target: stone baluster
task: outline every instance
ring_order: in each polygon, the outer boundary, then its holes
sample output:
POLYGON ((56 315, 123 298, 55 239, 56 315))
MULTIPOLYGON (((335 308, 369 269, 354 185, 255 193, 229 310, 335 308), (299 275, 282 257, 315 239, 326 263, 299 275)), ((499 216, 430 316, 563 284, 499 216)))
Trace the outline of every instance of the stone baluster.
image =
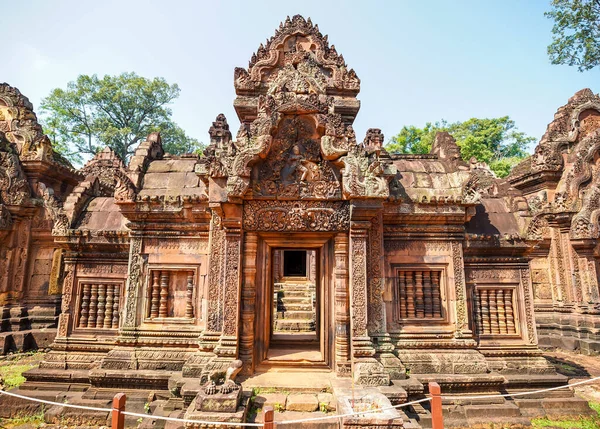
POLYGON ((98 303, 98 284, 91 284, 91 292, 89 309, 88 328, 96 328, 96 322, 98 303))
POLYGON ((113 304, 112 323, 112 328, 115 329, 119 327, 119 307, 121 291, 121 286, 119 285, 115 285, 114 292, 113 304))
POLYGON ((169 275, 168 271, 162 271, 160 278, 160 292, 159 313, 159 317, 164 318, 168 316, 168 293, 169 279, 169 275))
POLYGON ((88 326, 89 309, 90 297, 90 283, 85 283, 82 287, 82 295, 81 308, 79 324, 79 328, 87 328, 88 326))
POLYGON ((160 271, 156 270, 152 272, 153 276, 151 293, 150 314, 151 319, 158 317, 159 313, 160 293, 160 282, 159 284, 160 271))
POLYGON ((488 293, 490 320, 491 334, 499 334, 498 314, 497 309, 495 294, 495 290, 489 290, 488 293))
POLYGON ((107 329, 111 328, 112 324, 113 303, 114 297, 114 292, 116 285, 114 284, 106 284, 106 296, 105 311, 103 323, 103 328, 107 329))
POLYGON ((407 306, 407 317, 416 317, 415 310, 415 301, 414 303, 415 295, 415 286, 413 278, 413 272, 409 271, 405 272, 406 276, 406 284, 407 306))
POLYGON ((442 317, 441 306, 441 301, 440 290, 441 286, 440 279, 440 271, 432 271, 432 297, 433 305, 432 303, 433 313, 433 317, 442 317))
POLYGON ((482 316, 481 305, 478 292, 475 288, 474 290, 473 297, 473 311, 475 319, 475 323, 478 335, 479 333, 480 335, 483 331, 482 316))
POLYGON ((423 271, 423 283, 424 305, 424 316, 429 318, 433 317, 433 304, 432 299, 431 276, 431 271, 423 271))
POLYGON ((193 286, 194 288, 193 279, 193 271, 189 271, 187 277, 186 303, 186 309, 185 314, 187 318, 194 318, 193 295, 193 286))
POLYGON ((479 291, 480 297, 482 320, 483 329, 482 332, 484 334, 490 334, 491 332, 490 313, 488 296, 488 292, 485 288, 479 291))
POLYGON ((106 293, 106 285, 101 283, 98 287, 98 305, 97 309, 96 328, 103 328, 104 322, 105 305, 106 293))
POLYGON ((505 311, 504 296, 504 290, 499 288, 496 292, 496 302, 498 314, 499 330, 499 334, 506 334, 507 332, 506 315, 505 311))
POLYGON ((512 301, 512 289, 507 289, 504 294, 504 304, 506 315, 507 334, 515 334, 516 332, 514 320, 513 306, 512 301))
POLYGON ((401 270, 398 274, 399 301, 398 305, 399 313, 399 318, 406 318, 408 310, 407 303, 406 283, 405 280, 405 272, 401 270))
POLYGON ((423 276, 421 271, 415 271, 415 281, 416 289, 415 298, 415 302, 416 318, 424 318, 424 305, 423 280, 423 276))

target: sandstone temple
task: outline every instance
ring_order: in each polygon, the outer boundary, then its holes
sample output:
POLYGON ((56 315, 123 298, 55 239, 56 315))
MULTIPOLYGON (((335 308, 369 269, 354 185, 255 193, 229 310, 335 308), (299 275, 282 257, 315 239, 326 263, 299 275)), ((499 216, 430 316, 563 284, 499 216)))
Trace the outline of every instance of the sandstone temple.
MULTIPOLYGON (((30 101, 11 85, 0 84, 0 298, 2 351, 50 348, 39 368, 29 371, 19 392, 27 396, 99 406, 109 404, 114 392, 127 391, 131 407, 141 409, 149 402, 151 414, 224 421, 231 425, 251 419, 253 402, 260 404, 262 380, 284 380, 288 388, 342 413, 351 394, 383 404, 396 404, 425 397, 428 381, 437 381, 448 393, 510 393, 563 385, 568 381, 543 357, 540 347, 561 347, 589 354, 600 352, 599 239, 600 191, 600 96, 585 88, 558 109, 533 154, 504 179, 496 178, 486 164, 463 159, 452 135, 439 132, 429 155, 387 154, 381 129, 371 128, 359 139, 351 127, 359 110, 360 79, 311 21, 297 16, 286 19, 244 68, 234 69, 235 109, 241 125, 234 138, 224 115, 219 114, 208 130, 211 142, 202 156, 165 154, 159 133, 150 134, 127 163, 106 147, 78 171, 55 152, 38 122, 30 101)), ((583 412, 587 405, 564 390, 541 396, 444 403, 448 426, 489 420, 495 414, 521 423, 541 414, 583 412)), ((427 405, 387 412, 385 420, 346 422, 345 426, 429 427, 427 405)), ((28 405, 4 396, 0 413, 9 414, 28 405)), ((297 398, 288 395, 287 410, 293 414, 297 398)))

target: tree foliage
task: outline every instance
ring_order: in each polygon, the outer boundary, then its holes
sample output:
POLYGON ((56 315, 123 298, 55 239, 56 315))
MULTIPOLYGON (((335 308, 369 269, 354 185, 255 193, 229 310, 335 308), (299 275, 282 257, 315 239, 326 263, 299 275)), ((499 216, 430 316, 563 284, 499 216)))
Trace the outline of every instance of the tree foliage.
POLYGON ((424 154, 430 152, 437 131, 446 131, 453 135, 461 151, 462 158, 467 161, 473 156, 479 161, 486 162, 499 177, 505 177, 518 162, 528 155, 526 147, 537 139, 517 130, 516 123, 507 116, 499 118, 486 119, 472 118, 463 122, 448 123, 444 120, 433 123, 429 122, 422 128, 411 126, 404 126, 399 133, 391 139, 385 148, 391 153, 407 153, 424 154))
POLYGON ((198 140, 190 137, 171 119, 172 111, 168 106, 179 96, 180 90, 176 84, 170 85, 162 78, 147 79, 134 73, 124 73, 120 75, 100 78, 95 75, 80 75, 77 80, 68 83, 66 89, 56 88, 41 102, 42 120, 45 132, 54 143, 54 148, 73 162, 81 162, 84 154, 94 155, 105 146, 110 146, 124 161, 130 157, 138 144, 151 132, 160 131, 165 151, 175 154, 199 151, 202 147, 198 140))
POLYGON ((577 67, 580 72, 594 68, 600 64, 600 0, 551 0, 552 9, 544 15, 553 20, 554 24, 552 30, 553 37, 552 42, 548 47, 548 54, 553 64, 564 64, 577 67))

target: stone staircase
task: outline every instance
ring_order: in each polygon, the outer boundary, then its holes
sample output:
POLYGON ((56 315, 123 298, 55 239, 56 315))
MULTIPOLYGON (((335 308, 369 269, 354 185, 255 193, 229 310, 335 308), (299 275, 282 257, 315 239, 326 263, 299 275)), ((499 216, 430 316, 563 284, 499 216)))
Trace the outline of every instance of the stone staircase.
POLYGON ((276 303, 277 308, 273 328, 274 332, 283 333, 307 333, 315 331, 315 322, 316 314, 314 302, 315 292, 315 284, 310 282, 299 282, 295 283, 287 282, 282 283, 275 283, 274 287, 276 303))

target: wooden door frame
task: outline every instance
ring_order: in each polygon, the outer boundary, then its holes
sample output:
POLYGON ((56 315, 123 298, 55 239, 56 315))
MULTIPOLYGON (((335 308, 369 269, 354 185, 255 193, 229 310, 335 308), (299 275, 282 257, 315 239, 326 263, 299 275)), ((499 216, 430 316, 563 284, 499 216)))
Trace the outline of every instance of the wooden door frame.
POLYGON ((334 319, 334 233, 258 233, 256 285, 256 315, 254 329, 254 336, 255 340, 253 358, 255 367, 264 362, 268 351, 271 327, 270 320, 272 309, 270 303, 271 297, 269 292, 272 287, 272 255, 274 249, 298 249, 317 250, 319 255, 317 281, 320 289, 319 322, 319 343, 325 365, 333 370, 335 328, 334 319))

